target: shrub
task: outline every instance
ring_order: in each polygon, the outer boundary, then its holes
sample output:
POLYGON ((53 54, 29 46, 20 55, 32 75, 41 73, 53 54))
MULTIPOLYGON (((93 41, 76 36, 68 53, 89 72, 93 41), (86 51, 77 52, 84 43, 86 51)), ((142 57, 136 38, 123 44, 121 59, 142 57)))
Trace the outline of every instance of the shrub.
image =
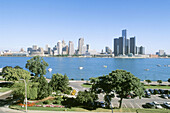
POLYGON ((72 77, 71 80, 74 80, 72 77))
POLYGON ((47 100, 42 103, 44 104, 50 104, 50 100, 47 100))
POLYGON ((83 77, 81 80, 84 81, 83 77))

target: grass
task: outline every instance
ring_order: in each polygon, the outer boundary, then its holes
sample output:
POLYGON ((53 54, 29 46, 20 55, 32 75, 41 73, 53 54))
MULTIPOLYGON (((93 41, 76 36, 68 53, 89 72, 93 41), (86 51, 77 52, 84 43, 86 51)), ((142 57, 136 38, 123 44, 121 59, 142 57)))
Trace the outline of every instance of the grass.
POLYGON ((84 84, 80 85, 85 88, 91 88, 92 86, 93 85, 84 84))
MULTIPOLYGON (((158 85, 154 86, 146 85, 144 87, 147 89, 170 89, 170 86, 162 86, 158 85)), ((85 88, 91 88, 92 86, 93 85, 84 84, 80 85, 85 88)))
POLYGON ((11 89, 6 87, 2 87, 1 89, 0 87, 0 92, 5 92, 11 90, 11 89))
MULTIPOLYGON (((95 110, 89 110, 82 108, 78 107, 66 108, 51 108, 45 107, 47 108, 41 107, 28 107, 28 110, 32 110, 47 111, 72 111, 87 112, 111 112, 111 109, 98 108, 95 110)), ((113 109, 113 112, 134 112, 138 111, 138 113, 169 113, 169 110, 163 109, 159 110, 161 109, 143 109, 127 108, 123 108, 121 109, 113 109)), ((10 106, 10 108, 15 109, 21 110, 25 110, 25 107, 23 107, 23 108, 17 105, 12 105, 14 106, 10 106)))
POLYGON ((143 86, 147 89, 170 89, 170 86, 159 86, 161 85, 151 86, 148 85, 146 86, 147 85, 143 86))

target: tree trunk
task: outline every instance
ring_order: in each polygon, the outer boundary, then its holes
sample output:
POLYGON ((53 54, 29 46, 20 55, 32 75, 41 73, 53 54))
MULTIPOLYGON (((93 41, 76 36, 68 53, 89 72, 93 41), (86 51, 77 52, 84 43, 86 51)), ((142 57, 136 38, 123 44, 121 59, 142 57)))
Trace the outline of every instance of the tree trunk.
POLYGON ((122 97, 119 102, 120 102, 119 107, 120 109, 122 107, 122 103, 123 99, 122 97))

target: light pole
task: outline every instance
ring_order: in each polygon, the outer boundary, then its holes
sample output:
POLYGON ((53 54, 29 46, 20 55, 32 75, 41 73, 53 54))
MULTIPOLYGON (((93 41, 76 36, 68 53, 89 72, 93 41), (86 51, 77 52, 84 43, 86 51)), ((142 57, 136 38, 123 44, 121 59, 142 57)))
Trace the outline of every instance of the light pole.
POLYGON ((25 79, 21 79, 19 80, 23 80, 25 84, 25 96, 26 108, 26 113, 27 111, 27 84, 25 79))

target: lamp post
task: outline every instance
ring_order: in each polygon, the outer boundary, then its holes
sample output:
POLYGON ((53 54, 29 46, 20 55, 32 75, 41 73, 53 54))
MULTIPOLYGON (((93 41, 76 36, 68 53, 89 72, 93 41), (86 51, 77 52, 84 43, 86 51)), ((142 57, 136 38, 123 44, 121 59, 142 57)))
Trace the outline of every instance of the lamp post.
POLYGON ((26 108, 26 113, 27 111, 27 84, 25 79, 21 79, 19 80, 23 80, 25 84, 25 96, 26 108))

